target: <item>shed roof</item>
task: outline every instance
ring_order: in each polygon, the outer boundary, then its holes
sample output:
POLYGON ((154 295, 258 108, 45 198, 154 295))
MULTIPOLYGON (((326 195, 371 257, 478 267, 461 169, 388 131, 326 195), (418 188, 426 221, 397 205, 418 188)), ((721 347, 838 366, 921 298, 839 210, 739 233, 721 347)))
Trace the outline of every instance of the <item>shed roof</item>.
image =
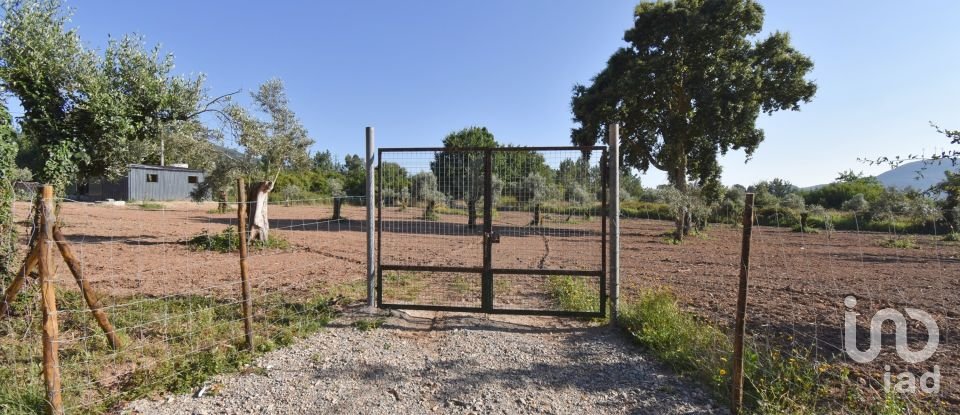
POLYGON ((159 166, 151 165, 135 164, 131 164, 127 167, 132 168, 151 170, 166 171, 192 172, 199 173, 204 173, 204 170, 186 168, 170 166, 159 166))

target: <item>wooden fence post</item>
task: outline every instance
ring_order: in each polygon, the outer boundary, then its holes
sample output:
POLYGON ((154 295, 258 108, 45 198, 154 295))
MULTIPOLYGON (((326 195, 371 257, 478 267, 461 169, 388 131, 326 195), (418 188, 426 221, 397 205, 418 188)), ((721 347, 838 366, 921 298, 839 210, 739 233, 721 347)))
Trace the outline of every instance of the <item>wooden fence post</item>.
POLYGON ((48 413, 58 415, 63 413, 58 351, 58 321, 55 291, 55 281, 56 277, 53 271, 52 256, 52 251, 54 247, 53 227, 55 223, 53 187, 49 185, 44 185, 41 190, 41 199, 39 213, 41 217, 38 242, 39 260, 39 275, 42 299, 42 341, 43 375, 46 391, 47 409, 48 413))
POLYGON ((247 190, 243 178, 238 178, 237 183, 238 207, 238 226, 240 259, 242 306, 246 343, 248 350, 253 351, 254 347, 253 324, 252 310, 253 306, 250 291, 250 283, 248 278, 247 263, 247 226, 246 222, 247 216, 247 190))
POLYGON ((90 310, 100 328, 103 330, 112 349, 116 350, 121 347, 121 342, 113 326, 109 321, 107 314, 103 311, 103 307, 98 297, 88 281, 84 278, 82 266, 79 260, 76 256, 59 228, 55 226, 53 230, 53 237, 64 261, 73 275, 90 310))
POLYGON ((731 392, 731 413, 735 415, 742 413, 743 400, 744 342, 747 293, 747 288, 749 269, 754 199, 754 193, 747 193, 745 201, 743 216, 743 229, 738 292, 734 338, 734 346, 732 363, 731 392))

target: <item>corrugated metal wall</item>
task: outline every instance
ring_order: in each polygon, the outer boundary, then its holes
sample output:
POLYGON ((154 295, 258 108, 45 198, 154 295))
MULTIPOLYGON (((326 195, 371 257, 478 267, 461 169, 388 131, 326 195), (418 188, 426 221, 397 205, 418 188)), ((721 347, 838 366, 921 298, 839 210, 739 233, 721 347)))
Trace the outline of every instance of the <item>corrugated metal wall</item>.
POLYGON ((185 200, 190 198, 190 193, 197 185, 205 179, 202 171, 166 167, 144 166, 135 165, 130 167, 129 174, 127 180, 128 194, 125 200, 154 200, 158 201, 171 200, 185 200), (190 183, 191 176, 195 178, 197 183, 190 183))

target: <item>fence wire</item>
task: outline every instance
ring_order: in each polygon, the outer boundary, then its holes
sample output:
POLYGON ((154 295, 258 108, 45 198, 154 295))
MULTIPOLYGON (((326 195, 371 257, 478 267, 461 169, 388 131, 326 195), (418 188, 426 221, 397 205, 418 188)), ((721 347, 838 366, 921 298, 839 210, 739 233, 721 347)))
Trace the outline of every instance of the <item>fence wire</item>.
MULTIPOLYGON (((908 408, 909 413, 934 411, 944 413, 960 411, 960 386, 957 382, 960 351, 954 339, 957 328, 957 277, 960 273, 960 242, 940 221, 947 211, 911 225, 905 217, 869 215, 862 212, 829 211, 806 215, 804 227, 800 226, 800 214, 786 209, 756 209, 754 221, 747 309, 747 362, 745 396, 747 404, 774 412, 872 412, 894 407, 908 408), (905 341, 911 351, 919 351, 931 342, 939 343, 930 358, 914 363, 905 360, 897 350, 898 328, 891 320, 882 325, 878 355, 865 362, 854 361, 845 342, 850 332, 845 329, 845 318, 851 315, 856 323, 856 352, 871 349, 871 319, 885 308, 905 317, 905 341), (931 316, 939 335, 928 336, 928 326, 908 309, 921 310, 931 316)), ((711 338, 713 346, 689 346, 697 355, 691 365, 724 397, 729 389, 731 344, 728 337, 734 325, 742 230, 729 212, 720 211, 704 229, 687 237, 680 245, 673 242, 673 216, 648 207, 622 218, 622 268, 625 303, 633 303, 665 290, 683 309, 708 326, 720 329, 718 337, 690 335, 691 340, 711 338)))
MULTIPOLYGON (((230 203, 230 212, 217 212, 215 203, 149 202, 120 205, 108 203, 81 203, 61 198, 58 225, 79 261, 82 277, 96 293, 122 344, 114 351, 106 335, 95 322, 76 282, 58 253, 53 254, 60 332, 58 340, 64 407, 68 413, 104 412, 130 399, 166 392, 197 392, 212 373, 248 368, 251 356, 246 350, 238 248, 240 237, 235 203, 230 203)), ((290 344, 295 338, 317 330, 332 316, 335 305, 365 298, 366 197, 344 197, 285 200, 268 203, 270 238, 266 243, 251 243, 247 260, 252 291, 255 346, 259 352, 290 344)), ((3 386, 31 399, 20 400, 42 406, 45 394, 37 368, 40 361, 40 298, 35 278, 30 278, 12 305, 11 313, 0 322, 3 386)), ((21 255, 27 255, 30 203, 17 202, 14 209, 21 228, 21 255)))
POLYGON ((603 151, 514 149, 474 150, 445 149, 389 151, 381 153, 379 172, 380 206, 380 264, 385 267, 382 277, 382 300, 384 304, 402 305, 479 308, 483 302, 484 268, 492 269, 492 306, 500 310, 568 310, 558 291, 571 284, 588 290, 593 301, 583 301, 576 311, 599 312, 604 261, 604 172, 601 167, 603 151), (570 276, 554 270, 594 272, 592 276, 570 276), (484 260, 485 238, 492 238, 489 261, 484 260))

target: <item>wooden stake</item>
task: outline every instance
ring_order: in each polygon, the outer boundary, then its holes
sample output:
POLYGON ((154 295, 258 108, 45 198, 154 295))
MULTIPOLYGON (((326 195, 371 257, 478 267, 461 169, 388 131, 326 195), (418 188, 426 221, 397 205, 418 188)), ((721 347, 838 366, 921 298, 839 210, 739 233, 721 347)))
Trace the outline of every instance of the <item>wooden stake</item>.
POLYGON ((59 227, 55 226, 53 230, 54 239, 64 260, 80 288, 82 294, 95 319, 100 327, 105 333, 112 349, 120 349, 121 343, 98 298, 88 281, 84 279, 81 265, 61 231, 59 227))
POLYGON ((43 310, 42 314, 43 374, 46 392, 47 408, 48 413, 58 415, 63 414, 63 410, 58 352, 58 326, 55 287, 56 276, 53 271, 52 256, 53 227, 55 222, 53 194, 53 187, 49 185, 44 185, 41 190, 41 206, 39 210, 41 216, 40 227, 40 233, 37 245, 39 253, 39 273, 43 310))
POLYGON ((26 278, 38 264, 39 260, 39 249, 34 245, 26 257, 22 266, 7 289, 2 300, 0 300, 0 320, 6 315, 10 306, 19 292, 22 288, 25 282, 26 278))
POLYGON ((745 323, 747 292, 747 286, 749 271, 751 240, 753 217, 754 193, 747 193, 745 203, 743 217, 743 230, 737 305, 734 338, 734 353, 732 361, 731 413, 737 415, 742 412, 743 400, 743 375, 744 365, 743 361, 744 349, 745 323))
POLYGON ((247 347, 250 351, 254 351, 253 323, 252 312, 253 305, 250 290, 250 283, 248 278, 247 261, 247 227, 246 223, 247 215, 247 190, 243 178, 239 178, 237 183, 238 205, 239 246, 240 258, 242 308, 244 323, 245 335, 247 347))

